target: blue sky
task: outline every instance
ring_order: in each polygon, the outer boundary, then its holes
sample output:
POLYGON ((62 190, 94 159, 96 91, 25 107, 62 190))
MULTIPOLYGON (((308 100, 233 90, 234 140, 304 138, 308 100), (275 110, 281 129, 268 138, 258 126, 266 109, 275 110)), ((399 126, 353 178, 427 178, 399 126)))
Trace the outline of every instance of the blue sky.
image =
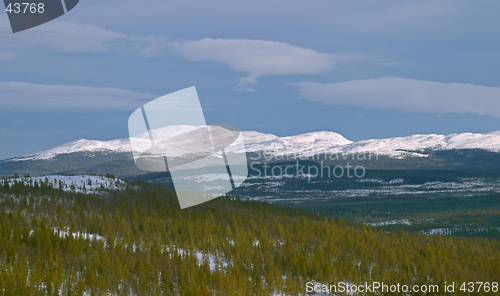
POLYGON ((12 35, 5 11, 0 16, 0 159, 32 153, 81 138, 105 140, 128 137, 127 117, 141 105, 162 95, 191 86, 196 86, 208 123, 234 124, 245 130, 254 130, 283 136, 322 130, 339 132, 350 140, 403 136, 418 133, 490 132, 500 129, 500 2, 436 1, 174 1, 110 1, 82 0, 75 9, 53 22, 12 35))

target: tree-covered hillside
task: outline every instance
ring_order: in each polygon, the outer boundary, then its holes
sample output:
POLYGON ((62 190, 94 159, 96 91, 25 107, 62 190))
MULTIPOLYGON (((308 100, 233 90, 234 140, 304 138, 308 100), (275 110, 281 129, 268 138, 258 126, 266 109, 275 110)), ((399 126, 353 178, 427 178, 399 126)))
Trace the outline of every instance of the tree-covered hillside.
POLYGON ((443 284, 447 282, 498 282, 500 278, 500 241, 483 238, 459 238, 423 235, 400 231, 387 233, 380 229, 351 225, 339 219, 328 218, 293 209, 270 205, 262 202, 242 201, 225 197, 185 210, 180 210, 174 193, 161 185, 150 185, 145 182, 129 186, 124 190, 87 194, 63 191, 44 182, 32 187, 20 182, 5 182, 0 191, 0 295, 102 295, 108 293, 119 295, 269 295, 281 293, 288 295, 305 294, 306 282, 313 280, 320 283, 380 281, 391 284, 443 284))

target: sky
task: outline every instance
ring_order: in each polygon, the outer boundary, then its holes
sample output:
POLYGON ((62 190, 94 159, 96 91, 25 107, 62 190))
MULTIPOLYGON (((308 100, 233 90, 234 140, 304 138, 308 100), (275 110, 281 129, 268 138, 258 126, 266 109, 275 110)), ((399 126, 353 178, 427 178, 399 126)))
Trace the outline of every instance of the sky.
POLYGON ((53 21, 25 31, 12 33, 5 10, 0 14, 0 159, 30 154, 78 139, 108 140, 128 137, 127 121, 132 112, 147 102, 166 94, 195 85, 208 123, 236 124, 241 130, 251 130, 283 136, 318 131, 334 131, 353 141, 427 133, 446 134, 467 132, 484 133, 500 130, 500 2, 442 1, 308 1, 282 0, 224 1, 175 0, 117 1, 82 0, 74 9, 53 21))

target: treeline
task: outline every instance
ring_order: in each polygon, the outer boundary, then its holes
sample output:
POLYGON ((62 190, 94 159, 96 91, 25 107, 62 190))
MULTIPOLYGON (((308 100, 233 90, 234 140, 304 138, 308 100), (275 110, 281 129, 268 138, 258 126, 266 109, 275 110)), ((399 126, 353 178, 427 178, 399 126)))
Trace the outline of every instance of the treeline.
POLYGON ((261 202, 245 201, 225 197, 181 211, 174 193, 161 185, 150 185, 143 182, 119 191, 111 191, 106 195, 85 195, 80 193, 66 192, 41 183, 37 188, 20 184, 0 187, 0 295, 102 295, 108 293, 119 295, 268 295, 281 292, 291 296, 305 292, 305 282, 312 280, 322 283, 380 281, 393 284, 439 284, 468 281, 496 282, 500 280, 500 241, 481 238, 458 238, 413 234, 401 231, 387 233, 367 226, 353 226, 339 219, 326 218, 294 209, 275 206, 261 202))

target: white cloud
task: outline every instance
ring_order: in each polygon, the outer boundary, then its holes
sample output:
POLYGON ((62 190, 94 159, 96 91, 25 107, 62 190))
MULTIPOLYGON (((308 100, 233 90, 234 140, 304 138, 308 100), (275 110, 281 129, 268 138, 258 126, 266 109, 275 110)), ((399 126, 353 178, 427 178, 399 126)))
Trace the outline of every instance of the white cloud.
MULTIPOLYGON (((24 52, 26 48, 37 47, 44 47, 49 48, 57 52, 100 52, 113 51, 127 49, 139 52, 146 56, 151 56, 152 50, 160 45, 165 46, 166 42, 163 37, 145 36, 136 37, 113 31, 95 25, 87 24, 82 24, 59 21, 52 21, 41 26, 36 27, 26 31, 19 32, 15 34, 0 34, 0 50, 7 51, 24 52)), ((6 17, 0 17, 0 27, 5 28, 11 28, 6 17)))
POLYGON ((490 87, 461 83, 444 83, 391 77, 377 79, 357 80, 335 83, 325 84, 309 82, 304 82, 296 84, 298 92, 305 98, 328 105, 353 106, 382 110, 389 110, 418 113, 471 113, 486 116, 500 117, 500 87, 490 87))
POLYGON ((334 66, 334 56, 329 54, 321 53, 310 49, 293 46, 287 43, 271 41, 238 39, 216 39, 206 38, 204 39, 173 43, 171 46, 182 53, 188 59, 194 61, 211 61, 223 63, 227 65, 236 72, 246 72, 248 75, 240 80, 240 88, 248 90, 252 90, 249 85, 257 83, 257 78, 263 76, 293 74, 312 74, 324 72, 331 70, 334 66))
POLYGON ((100 88, 80 86, 49 85, 35 84, 22 82, 0 82, 0 110, 5 111, 20 111, 39 112, 51 111, 55 112, 66 111, 86 112, 91 111, 128 110, 132 111, 141 106, 146 102, 156 97, 156 96, 148 94, 112 88, 100 88))

